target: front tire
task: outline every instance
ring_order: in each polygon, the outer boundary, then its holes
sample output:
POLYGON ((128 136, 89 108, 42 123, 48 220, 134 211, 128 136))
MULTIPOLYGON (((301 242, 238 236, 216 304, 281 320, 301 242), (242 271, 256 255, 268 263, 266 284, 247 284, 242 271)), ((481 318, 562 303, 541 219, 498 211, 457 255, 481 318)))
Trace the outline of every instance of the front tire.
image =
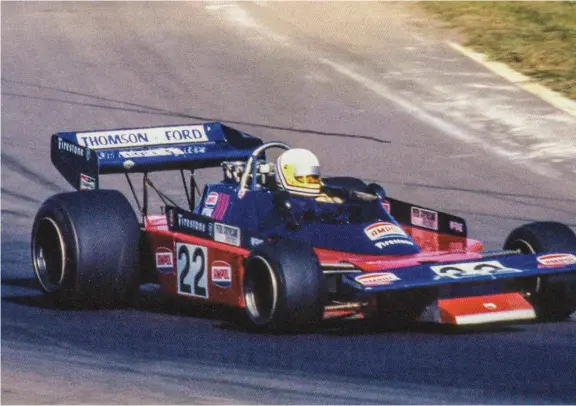
POLYGON ((58 194, 47 199, 40 208, 33 223, 31 243, 31 252, 34 271, 44 293, 59 306, 113 306, 126 304, 137 290, 139 283, 139 256, 138 243, 141 231, 138 221, 132 208, 127 200, 120 192, 112 190, 95 190, 58 194))
MULTIPOLYGON (((567 319, 576 309, 576 276, 572 274, 561 274, 559 275, 544 275, 531 279, 526 290, 526 298, 534 306, 538 319, 545 321, 557 321, 567 319)), ((512 231, 504 243, 504 250, 518 250, 524 254, 534 254, 554 252, 560 253, 576 251, 576 235, 568 226, 555 222, 535 222, 520 227, 512 231)))
POLYGON ((310 245, 301 242, 289 240, 280 240, 272 243, 266 242, 255 249, 246 260, 243 288, 244 292, 246 321, 249 329, 256 331, 276 332, 297 330, 318 323, 322 318, 324 306, 324 279, 318 259, 313 249, 310 245))

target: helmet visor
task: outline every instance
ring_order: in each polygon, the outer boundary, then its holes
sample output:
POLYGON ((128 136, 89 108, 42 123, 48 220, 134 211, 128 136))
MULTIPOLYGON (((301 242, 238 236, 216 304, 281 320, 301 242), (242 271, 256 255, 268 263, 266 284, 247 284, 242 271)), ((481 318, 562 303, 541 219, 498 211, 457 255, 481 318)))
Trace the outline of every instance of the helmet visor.
POLYGON ((295 176, 295 180, 300 183, 302 184, 315 185, 319 185, 320 183, 320 176, 318 175, 308 175, 304 176, 295 176))

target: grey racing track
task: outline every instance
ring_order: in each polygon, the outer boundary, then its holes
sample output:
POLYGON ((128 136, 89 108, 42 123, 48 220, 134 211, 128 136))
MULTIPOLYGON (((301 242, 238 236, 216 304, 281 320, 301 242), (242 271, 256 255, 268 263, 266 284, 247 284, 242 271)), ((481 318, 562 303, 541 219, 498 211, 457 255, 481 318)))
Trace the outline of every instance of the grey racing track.
MULTIPOLYGON (((576 403, 576 317, 563 323, 522 324, 461 330, 425 324, 398 331, 385 331, 360 322, 324 324, 310 332, 293 335, 251 335, 228 324, 226 309, 185 306, 146 288, 132 308, 115 310, 58 310, 47 307, 33 278, 28 248, 32 219, 41 202, 54 193, 72 190, 49 163, 49 136, 56 131, 135 127, 220 120, 268 140, 280 140, 315 151, 326 174, 356 176, 381 183, 391 196, 459 215, 468 220, 470 235, 485 241, 487 250, 499 248, 512 228, 537 219, 561 221, 575 227, 574 137, 575 119, 526 93, 452 50, 444 40, 455 35, 442 30, 413 4, 380 3, 340 3, 64 2, 2 2, 2 403, 18 403, 332 403, 435 403, 576 403)), ((178 184, 168 177, 165 187, 175 193, 178 184)), ((123 183, 113 178, 103 186, 115 187, 123 183)))

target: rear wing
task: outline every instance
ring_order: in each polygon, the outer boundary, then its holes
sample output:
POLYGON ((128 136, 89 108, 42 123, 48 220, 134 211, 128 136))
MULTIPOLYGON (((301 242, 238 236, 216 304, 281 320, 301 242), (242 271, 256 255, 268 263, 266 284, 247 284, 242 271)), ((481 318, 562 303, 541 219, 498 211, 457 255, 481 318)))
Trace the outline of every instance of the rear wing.
POLYGON ((190 170, 219 166, 221 162, 229 160, 245 160, 249 158, 253 150, 263 144, 260 139, 217 122, 212 123, 128 129, 106 130, 86 132, 60 132, 53 135, 51 142, 51 159, 53 164, 68 182, 77 189, 97 189, 99 184, 99 175, 121 173, 146 173, 156 171, 185 169, 190 170))

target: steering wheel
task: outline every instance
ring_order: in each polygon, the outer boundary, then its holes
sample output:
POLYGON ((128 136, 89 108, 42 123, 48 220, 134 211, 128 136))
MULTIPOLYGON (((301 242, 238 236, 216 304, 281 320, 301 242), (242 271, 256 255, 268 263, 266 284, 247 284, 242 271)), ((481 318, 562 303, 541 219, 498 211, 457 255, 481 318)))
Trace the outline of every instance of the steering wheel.
POLYGON ((250 174, 252 174, 252 183, 251 187, 255 189, 257 182, 257 158, 264 152, 269 149, 275 148, 279 148, 285 150, 289 150, 291 147, 287 144, 280 142, 269 142, 260 146, 254 150, 249 158, 248 158, 245 169, 240 181, 240 186, 238 194, 238 198, 242 198, 248 189, 248 179, 250 174))

